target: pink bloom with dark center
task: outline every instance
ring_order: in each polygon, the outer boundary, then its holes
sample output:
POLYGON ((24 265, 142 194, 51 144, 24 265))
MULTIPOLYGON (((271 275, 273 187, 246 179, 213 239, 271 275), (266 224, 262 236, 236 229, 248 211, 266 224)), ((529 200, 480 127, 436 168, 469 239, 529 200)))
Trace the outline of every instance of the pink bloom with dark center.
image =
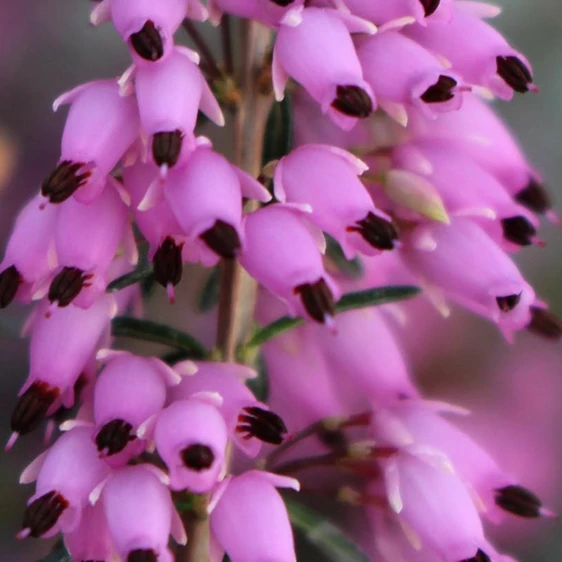
POLYGON ((139 133, 139 120, 137 107, 134 97, 121 95, 119 84, 116 80, 98 80, 77 87, 61 96, 53 104, 55 110, 63 104, 71 104, 64 130, 61 145, 61 155, 58 166, 42 184, 42 194, 53 203, 60 203, 75 194, 77 200, 85 204, 93 202, 102 192, 106 184, 106 178, 133 143, 139 133))
POLYGON ((222 400, 217 394, 201 393, 186 400, 177 400, 159 414, 154 430, 154 441, 159 454, 167 465, 170 473, 170 486, 172 490, 188 490, 193 493, 207 493, 223 477, 222 472, 224 468, 226 446, 228 441, 228 430, 222 414, 218 408, 222 400))

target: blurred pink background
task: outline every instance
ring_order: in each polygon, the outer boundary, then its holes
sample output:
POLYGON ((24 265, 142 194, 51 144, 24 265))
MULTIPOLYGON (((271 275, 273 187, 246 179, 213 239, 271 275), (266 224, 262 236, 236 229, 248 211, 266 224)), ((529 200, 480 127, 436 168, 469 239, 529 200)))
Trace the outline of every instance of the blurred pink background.
MULTIPOLYGON (((515 346, 508 346, 494 327, 457 309, 447 322, 430 309, 424 312, 406 340, 412 367, 429 396, 449 399, 472 409, 473 415, 461 423, 491 451, 506 469, 520 476, 522 483, 539 493, 552 509, 562 510, 562 345, 542 342, 527 334, 518 336, 515 346)), ((38 186, 57 159, 64 114, 52 114, 51 103, 59 93, 83 81, 120 74, 128 63, 128 54, 110 25, 95 29, 88 24, 88 0, 0 0, 2 19, 0 43, 0 240, 5 241, 17 211, 38 186)), ((534 165, 542 171, 562 211, 560 139, 562 132, 562 5, 558 0, 502 0, 506 12, 495 22, 518 48, 533 61, 536 81, 542 89, 539 96, 528 95, 498 106, 516 132, 534 165)), ((39 436, 23 439, 11 454, 2 456, 0 471, 2 498, 0 505, 0 561, 36 561, 49 550, 46 542, 29 540, 19 544, 14 538, 31 488, 17 486, 18 473, 41 449, 39 436)), ((19 387, 25 378, 27 366, 26 345, 17 335, 24 318, 25 310, 15 305, 0 314, 0 412, 0 441, 9 435, 9 418, 19 387)), ((555 312, 562 315, 562 261, 562 231, 546 224, 542 232, 547 248, 524 250, 517 259, 526 275, 555 312)), ((515 521, 506 532, 496 533, 506 550, 516 552, 524 562, 558 561, 562 559, 562 527, 558 521, 515 521)), ((186 295, 173 310, 160 293, 149 306, 152 316, 188 328, 181 305, 191 300, 186 295)))

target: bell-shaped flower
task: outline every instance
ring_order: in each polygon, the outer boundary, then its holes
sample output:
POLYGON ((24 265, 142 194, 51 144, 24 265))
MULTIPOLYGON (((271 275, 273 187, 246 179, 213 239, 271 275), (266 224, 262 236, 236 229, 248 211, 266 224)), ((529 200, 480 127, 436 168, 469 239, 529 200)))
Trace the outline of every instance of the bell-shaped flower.
POLYGON ((168 547, 170 533, 178 543, 185 544, 187 540, 181 519, 175 509, 167 483, 166 476, 152 465, 141 464, 134 466, 128 466, 114 472, 101 491, 101 498, 109 530, 120 558, 129 562, 173 562, 174 558, 168 547))
POLYGON ((11 426, 13 433, 8 444, 8 448, 12 446, 19 434, 24 435, 35 429, 44 418, 57 410, 61 403, 68 408, 74 404, 74 385, 94 355, 100 340, 110 328, 110 320, 115 311, 114 300, 108 295, 100 298, 87 310, 72 306, 56 310, 47 317, 45 313, 50 309, 45 301, 40 303, 31 320, 30 369, 28 377, 19 394, 19 398, 12 415, 11 426))
POLYGON ((324 244, 323 234, 305 222, 304 213, 288 205, 275 204, 265 207, 246 216, 244 226, 246 246, 240 257, 240 262, 250 275, 274 294, 286 302, 291 315, 305 315, 317 322, 331 324, 335 311, 335 302, 341 297, 339 288, 324 268, 321 251, 318 246, 324 244))
POLYGON ((480 518, 468 489, 440 456, 427 452, 416 455, 400 451, 382 463, 389 505, 399 516, 417 542, 437 554, 443 562, 455 562, 473 560, 479 549, 486 543, 480 518))
POLYGON ((156 3, 151 0, 102 0, 92 11, 90 19, 93 25, 97 25, 105 21, 111 20, 123 40, 127 42, 136 63, 149 63, 163 59, 170 54, 174 47, 173 35, 186 17, 204 22, 207 17, 207 9, 197 0, 160 0, 156 3))
POLYGON ((145 198, 160 180, 159 172, 152 163, 143 163, 138 159, 134 164, 123 169, 123 181, 124 187, 131 199, 131 206, 136 225, 149 243, 148 258, 152 261, 155 280, 167 290, 170 300, 174 301, 174 287, 181 281, 184 261, 182 254, 186 241, 186 237, 176 219, 167 200, 163 197, 154 205, 144 209, 143 202, 145 198))
POLYGON ((338 125, 346 130, 352 129, 359 119, 368 117, 376 108, 376 102, 370 86, 363 78, 363 73, 349 32, 375 33, 376 29, 374 25, 353 16, 335 10, 316 8, 305 8, 302 12, 302 21, 297 25, 282 24, 278 32, 273 53, 272 71, 275 94, 278 100, 283 99, 285 86, 290 77, 300 83, 321 106, 322 110, 338 125))
POLYGON ((387 409, 374 412, 372 419, 373 433, 374 438, 386 444, 402 447, 414 446, 425 447, 444 453, 451 463, 455 471, 469 489, 487 518, 498 522, 506 511, 528 517, 537 517, 547 513, 540 501, 534 494, 517 484, 512 477, 501 469, 493 458, 467 434, 442 417, 441 413, 466 413, 451 405, 413 400, 403 400, 387 409))
MULTIPOLYGON (((344 400, 335 385, 335 377, 317 343, 313 326, 307 325, 297 327, 270 340, 261 346, 268 376, 268 403, 273 405, 274 409, 282 413, 291 432, 311 424, 323 418, 348 413, 344 408, 344 400)), ((287 308, 282 301, 261 287, 256 308, 257 320, 261 326, 270 323, 287 314, 287 308)))
POLYGON ((295 479, 262 471, 251 470, 239 476, 230 477, 216 493, 211 501, 212 509, 210 519, 212 533, 233 562, 295 562, 294 541, 286 507, 276 487, 299 489, 299 483, 295 479))
POLYGON ((513 135, 489 105, 474 95, 466 95, 461 110, 441 115, 439 119, 430 122, 419 112, 414 112, 410 115, 409 130, 415 139, 426 140, 442 140, 457 148, 495 176, 516 200, 533 211, 539 213, 548 213, 552 205, 549 195, 541 184, 542 180, 527 160, 513 135))
POLYGON ((531 316, 530 307, 535 301, 535 294, 532 287, 525 281, 514 263, 493 241, 482 229, 468 218, 455 218, 450 225, 422 225, 414 230, 409 241, 405 242, 404 260, 406 264, 427 286, 427 292, 437 305, 445 312, 443 297, 448 297, 470 310, 488 318, 499 325, 505 336, 510 339, 513 333, 529 324, 531 316))
POLYGON ((198 55, 184 47, 176 47, 166 60, 157 64, 140 66, 134 70, 135 91, 143 130, 149 136, 153 161, 161 167, 164 174, 169 167, 174 166, 180 159, 184 160, 189 152, 195 148, 194 132, 199 109, 219 126, 224 125, 224 118, 219 105, 198 66, 198 55))
POLYGON ((185 235, 191 239, 184 249, 184 257, 193 262, 201 261, 205 266, 215 265, 220 258, 234 258, 240 251, 245 241, 242 226, 242 196, 267 202, 271 197, 265 188, 250 176, 228 162, 226 158, 213 150, 208 144, 201 144, 189 157, 185 165, 178 169, 171 170, 166 181, 164 192, 169 205, 185 235))
POLYGON ((393 249, 397 241, 398 233, 390 218, 376 208, 366 189, 357 176, 368 168, 363 162, 348 152, 326 145, 305 145, 296 149, 280 160, 275 169, 274 182, 274 192, 278 201, 311 205, 310 219, 339 242, 346 257, 351 260, 358 252, 368 255, 377 255, 380 251, 393 249))
POLYGON ((334 373, 364 398, 376 407, 381 407, 400 399, 417 396, 418 393, 410 378, 404 356, 394 336, 381 312, 371 308, 341 313, 334 320, 336 333, 330 334, 321 329, 316 330, 317 343, 334 373))
POLYGON ((427 21, 449 21, 452 16, 452 0, 394 0, 383 2, 373 2, 369 0, 344 0, 345 4, 353 14, 385 28, 396 28, 416 22, 422 26, 427 25, 427 21))
POLYGON ((480 217, 487 220, 480 221, 481 225, 496 242, 508 251, 532 244, 542 244, 537 234, 538 221, 531 211, 516 202, 496 178, 457 147, 444 141, 425 141, 401 146, 393 151, 393 160, 401 168, 406 168, 426 176, 429 181, 438 191, 448 212, 454 215, 480 217))
POLYGON ((421 44, 430 51, 444 58, 452 66, 452 71, 458 73, 469 84, 485 87, 501 99, 510 100, 515 92, 523 93, 529 91, 536 91, 529 62, 523 55, 512 48, 500 32, 477 16, 462 8, 454 9, 454 16, 449 23, 433 23, 425 27, 415 25, 404 28, 404 33, 421 44))
POLYGON ((106 184, 106 177, 124 155, 139 134, 139 120, 137 106, 134 96, 122 96, 117 80, 100 80, 81 85, 62 95, 53 104, 55 110, 62 104, 71 104, 64 130, 61 145, 61 155, 58 166, 43 183, 41 193, 53 203, 60 203, 76 193, 76 200, 86 204, 91 203, 100 195, 106 184))
POLYGON ((209 0, 209 12, 210 18, 213 23, 219 23, 223 13, 227 13, 236 17, 257 20, 269 26, 278 27, 280 23, 287 22, 294 25, 300 21, 302 11, 304 4, 304 0, 209 0))
POLYGON ((137 438, 136 432, 140 426, 150 418, 159 414, 165 404, 167 385, 179 383, 179 377, 164 363, 155 357, 140 357, 124 352, 112 352, 108 350, 97 356, 107 363, 96 381, 94 393, 94 406, 93 411, 96 430, 95 443, 100 454, 109 460, 116 459, 112 464, 124 464, 131 458, 144 450, 147 441, 137 438))
POLYGON ((220 409, 226 423, 230 437, 240 449, 250 456, 255 457, 260 452, 261 442, 277 445, 282 442, 287 431, 283 420, 263 403, 257 400, 250 389, 246 386, 245 381, 257 376, 256 372, 247 366, 235 363, 205 362, 186 361, 174 365, 174 370, 184 376, 179 384, 170 390, 171 400, 189 399, 194 394, 202 392, 216 392, 222 397, 220 409))
POLYGON ((48 297, 51 302, 61 307, 65 307, 72 303, 82 308, 88 308, 105 290, 108 283, 107 274, 121 241, 128 241, 130 261, 136 260, 137 254, 128 214, 128 208, 123 202, 114 186, 116 182, 113 178, 108 178, 108 185, 94 202, 88 205, 83 204, 73 199, 66 201, 60 208, 55 227, 55 244, 58 262, 58 268, 49 288, 48 297))
POLYGON ((397 31, 385 31, 359 42, 357 53, 363 69, 364 77, 371 87, 380 107, 400 123, 406 125, 408 118, 408 110, 414 105, 428 118, 435 118, 441 113, 460 109, 463 99, 462 92, 463 86, 459 77, 444 67, 435 56, 416 42, 397 31))
POLYGON ((217 394, 201 393, 186 400, 177 400, 162 411, 158 417, 154 430, 154 440, 158 453, 168 467, 170 474, 170 486, 172 490, 186 490, 197 494, 209 492, 223 476, 226 446, 228 441, 228 428, 218 407, 221 401, 217 394))
POLYGON ((32 537, 51 537, 60 531, 69 532, 76 530, 80 522, 82 511, 88 504, 89 495, 94 489, 108 475, 110 468, 103 460, 99 459, 97 451, 92 441, 92 429, 87 427, 73 429, 61 435, 51 448, 35 459, 24 471, 20 479, 21 484, 36 481, 36 492, 28 501, 19 538, 32 537))
POLYGON ((110 560, 114 559, 116 555, 113 541, 108 529, 102 501, 98 501, 94 506, 89 505, 83 509, 80 523, 76 529, 63 535, 65 546, 74 560, 78 561, 101 560, 110 560))
POLYGON ((19 214, 7 244, 6 250, 0 268, 0 308, 5 308, 16 298, 27 303, 34 298, 41 298, 46 293, 48 286, 47 282, 50 275, 56 266, 56 255, 54 243, 54 236, 55 226, 58 209, 50 205, 44 205, 42 198, 39 194, 29 201, 19 214))

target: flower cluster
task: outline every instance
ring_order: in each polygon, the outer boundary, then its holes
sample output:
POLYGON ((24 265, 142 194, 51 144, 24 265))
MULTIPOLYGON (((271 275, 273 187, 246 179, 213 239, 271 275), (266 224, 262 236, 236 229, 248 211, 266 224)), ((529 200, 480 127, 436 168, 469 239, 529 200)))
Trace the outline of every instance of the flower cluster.
POLYGON ((511 256, 523 246, 542 244, 537 232, 541 213, 557 222, 541 179, 483 97, 511 98, 514 92, 536 91, 529 63, 487 22, 498 10, 485 4, 455 0, 210 0, 206 8, 196 0, 101 0, 92 10, 92 24, 111 21, 131 52, 132 64, 120 77, 83 84, 58 98, 53 107, 70 104, 58 163, 17 218, 0 270, 0 303, 39 301, 25 328, 30 337, 30 370, 12 416, 12 434, 7 448, 48 419, 50 432, 58 422, 63 434, 22 473, 21 483, 37 482, 35 494, 29 499, 19 537, 50 537, 60 532, 74 561, 172 562, 170 535, 182 546, 188 539, 178 508, 203 498, 210 519, 210 560, 222 561, 225 551, 233 562, 294 561, 295 551, 287 509, 276 488, 300 488, 292 474, 303 469, 302 485, 358 507, 372 531, 367 549, 375 559, 434 562, 508 562, 486 539, 482 520, 500 521, 506 513, 532 518, 550 514, 538 498, 444 416, 462 409, 426 399, 417 388, 389 318, 392 313, 408 320, 408 305, 341 311, 341 295, 384 285, 417 285, 444 316, 453 302, 496 323, 508 340, 524 328, 554 339, 562 335, 561 325, 520 273, 511 256), (306 324, 266 342, 261 350, 271 390, 268 403, 257 399, 245 383, 258 375, 251 367, 229 361, 170 361, 110 349, 112 318, 137 310, 141 294, 135 286, 108 294, 109 282, 131 272, 138 263, 138 243, 145 247, 153 277, 173 303, 185 262, 211 267, 237 261, 260 286, 255 321, 266 326, 285 316, 303 318, 306 324), (220 127, 224 125, 220 84, 211 89, 198 53, 174 43, 174 34, 186 18, 219 24, 224 14, 250 19, 270 29, 274 42, 263 63, 272 79, 258 94, 281 101, 286 93, 293 100, 294 148, 266 165, 258 179, 232 163, 195 131, 200 112, 220 127), (360 264, 361 274, 349 274, 349 265, 360 264), (255 463, 265 442, 270 448, 255 463))

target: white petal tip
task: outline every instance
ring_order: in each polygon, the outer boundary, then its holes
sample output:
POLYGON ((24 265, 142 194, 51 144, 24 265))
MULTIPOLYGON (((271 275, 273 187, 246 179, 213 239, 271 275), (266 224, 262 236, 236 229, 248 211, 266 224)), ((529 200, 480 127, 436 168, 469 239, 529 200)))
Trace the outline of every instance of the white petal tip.
POLYGON ((13 432, 10 436, 4 448, 4 451, 7 452, 11 451, 16 442, 19 437, 19 433, 15 432, 13 432))

